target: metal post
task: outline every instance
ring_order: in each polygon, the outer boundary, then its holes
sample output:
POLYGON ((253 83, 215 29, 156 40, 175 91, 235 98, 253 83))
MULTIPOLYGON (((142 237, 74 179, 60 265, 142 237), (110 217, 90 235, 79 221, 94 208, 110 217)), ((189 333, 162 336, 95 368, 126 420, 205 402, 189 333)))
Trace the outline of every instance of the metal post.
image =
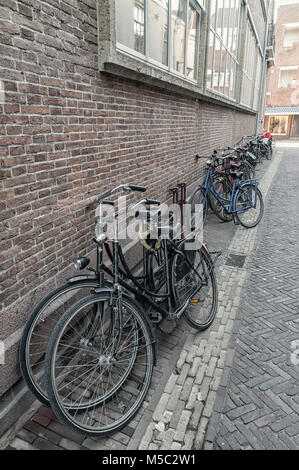
POLYGON ((269 16, 271 0, 268 0, 267 12, 266 25, 265 35, 264 46, 263 58, 262 71, 261 87, 260 88, 259 102, 257 118, 256 123, 256 128, 255 132, 257 136, 258 133, 261 115, 263 99, 264 90, 265 74, 266 56, 266 52, 268 41, 269 20, 269 16))

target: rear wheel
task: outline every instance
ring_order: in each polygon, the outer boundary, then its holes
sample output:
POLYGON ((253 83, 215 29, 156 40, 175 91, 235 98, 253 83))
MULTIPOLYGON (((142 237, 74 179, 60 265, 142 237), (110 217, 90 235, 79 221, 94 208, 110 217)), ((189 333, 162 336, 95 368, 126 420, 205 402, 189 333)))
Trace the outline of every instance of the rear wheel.
POLYGON ((194 192, 191 196, 188 202, 191 206, 191 228, 194 229, 194 228, 199 229, 201 225, 204 225, 207 216, 208 208, 208 203, 207 190, 203 186, 199 186, 194 192))
POLYGON ((183 317, 189 325, 199 331, 207 329, 212 323, 217 312, 218 294, 216 278, 213 263, 205 247, 193 238, 189 240, 184 240, 176 247, 179 251, 174 255, 171 265, 171 282, 173 295, 178 309, 187 302, 189 306, 184 310, 183 317))

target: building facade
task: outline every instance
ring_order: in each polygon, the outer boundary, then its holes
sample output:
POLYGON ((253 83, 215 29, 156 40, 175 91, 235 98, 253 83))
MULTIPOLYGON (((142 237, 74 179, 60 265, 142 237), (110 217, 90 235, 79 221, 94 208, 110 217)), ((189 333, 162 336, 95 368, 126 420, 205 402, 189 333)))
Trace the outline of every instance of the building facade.
POLYGON ((280 139, 299 138, 299 2, 298 4, 282 5, 278 8, 275 29, 275 65, 270 69, 268 89, 266 99, 265 122, 265 129, 271 132, 276 139, 280 139))
POLYGON ((32 398, 20 379, 17 352, 24 324, 34 306, 45 293, 73 273, 72 260, 93 251, 94 212, 85 208, 91 198, 125 181, 148 186, 147 196, 166 202, 169 198, 169 187, 185 181, 189 191, 202 177, 204 169, 194 158, 197 153, 207 155, 215 148, 234 144, 242 135, 254 134, 262 88, 263 54, 266 32, 268 4, 263 0, 0 0, 0 140, 1 234, 0 269, 2 274, 0 297, 0 341, 2 348, 0 371, 0 435, 4 432, 31 403, 32 398))

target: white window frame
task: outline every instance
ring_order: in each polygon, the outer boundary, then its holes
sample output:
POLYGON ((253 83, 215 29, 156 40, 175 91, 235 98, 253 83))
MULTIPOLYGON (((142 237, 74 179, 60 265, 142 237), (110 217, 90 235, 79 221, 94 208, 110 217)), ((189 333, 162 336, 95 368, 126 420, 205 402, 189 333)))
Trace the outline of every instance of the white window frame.
MULTIPOLYGON (((295 30, 293 29, 298 29, 299 31, 299 22, 295 22, 297 23, 292 23, 284 24, 282 25, 286 28, 285 29, 284 33, 286 33, 286 31, 295 30)), ((285 43, 285 36, 284 34, 283 41, 283 47, 286 48, 292 48, 294 44, 298 44, 299 42, 299 38, 298 41, 293 42, 286 44, 285 43)))
POLYGON ((289 86, 285 87, 281 86, 281 76, 283 71, 298 70, 299 66, 291 66, 287 67, 286 66, 282 67, 279 67, 279 76, 278 85, 278 89, 287 89, 288 87, 289 86))

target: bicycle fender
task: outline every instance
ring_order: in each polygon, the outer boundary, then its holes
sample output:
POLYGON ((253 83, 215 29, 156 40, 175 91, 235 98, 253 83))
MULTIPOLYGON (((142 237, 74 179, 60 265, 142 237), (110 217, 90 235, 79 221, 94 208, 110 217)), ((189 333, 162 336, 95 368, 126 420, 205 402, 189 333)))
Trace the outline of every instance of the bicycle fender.
POLYGON ((91 275, 88 274, 84 275, 77 275, 67 279, 68 282, 72 283, 83 280, 96 280, 98 279, 96 275, 91 275))
MULTIPOLYGON (((67 283, 68 282, 72 284, 82 280, 91 281, 99 281, 98 277, 95 275, 89 274, 85 274, 87 275, 77 275, 67 279, 67 283)), ((112 285, 112 281, 107 279, 104 280, 105 284, 112 285)))
POLYGON ((255 205, 256 203, 257 197, 258 183, 254 180, 246 180, 248 181, 243 181, 239 183, 239 187, 236 191, 234 195, 233 203, 232 208, 233 208, 233 212, 236 212, 236 201, 241 188, 242 189, 245 186, 249 184, 254 186, 255 192, 255 205))

